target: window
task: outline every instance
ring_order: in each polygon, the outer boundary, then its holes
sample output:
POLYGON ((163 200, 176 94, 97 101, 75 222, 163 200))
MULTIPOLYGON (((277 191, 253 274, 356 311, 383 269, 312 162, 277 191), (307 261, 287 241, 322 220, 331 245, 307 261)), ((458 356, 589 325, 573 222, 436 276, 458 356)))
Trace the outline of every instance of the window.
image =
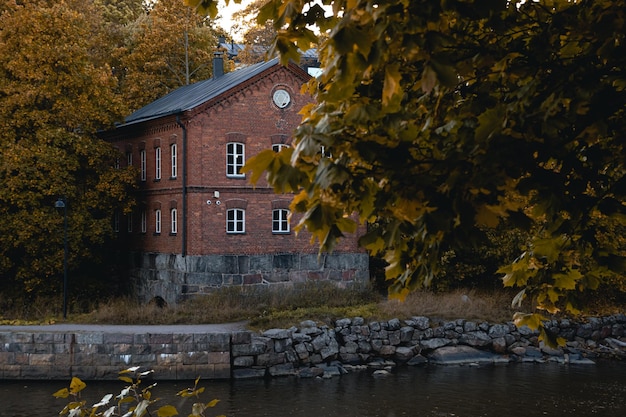
POLYGON ((272 146, 272 150, 275 152, 279 152, 284 148, 288 148, 289 146, 290 145, 282 144, 273 144, 272 146))
POLYGON ((127 166, 132 166, 133 164, 133 157, 132 152, 127 152, 126 155, 127 162, 127 166))
POLYGON ((244 144, 242 143, 233 142, 227 144, 227 176, 234 177, 245 177, 240 171, 244 164, 244 144))
POLYGON ((289 216, 289 210, 285 209, 273 209, 272 232, 275 233, 290 233, 289 216))
POLYGON ((146 181, 146 152, 143 148, 140 152, 140 163, 141 177, 141 181, 146 181))
POLYGON ((155 210, 155 232, 156 234, 160 234, 161 232, 161 211, 162 210, 159 209, 155 210))
POLYGON ((176 234, 177 232, 177 210, 176 208, 172 208, 170 212, 171 214, 171 234, 176 234))
POLYGON ((229 209, 227 212, 227 233, 245 233, 245 211, 242 209, 229 209))
POLYGON ((113 224, 113 228, 114 232, 119 232, 120 216, 119 210, 118 212, 117 209, 114 213, 113 224))
POLYGON ((146 233, 147 231, 147 215, 145 210, 142 210, 141 215, 141 233, 146 233))
POLYGON ((161 148, 156 146, 155 151, 155 180, 160 180, 161 178, 161 148))
POLYGON ((127 231, 128 233, 132 233, 133 229, 133 218, 132 213, 127 216, 127 231))
POLYGON ((177 145, 175 144, 171 144, 170 146, 171 162, 171 178, 176 178, 177 176, 177 145))

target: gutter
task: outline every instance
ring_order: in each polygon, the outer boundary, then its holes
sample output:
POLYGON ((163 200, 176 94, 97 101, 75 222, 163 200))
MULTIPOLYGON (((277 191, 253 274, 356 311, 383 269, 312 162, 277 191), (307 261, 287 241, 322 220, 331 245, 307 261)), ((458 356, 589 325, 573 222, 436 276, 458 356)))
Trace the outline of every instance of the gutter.
POLYGON ((181 113, 176 114, 176 123, 182 128, 182 224, 181 237, 182 241, 181 248, 181 253, 184 258, 187 254, 187 208, 188 204, 187 181, 187 129, 183 122, 182 124, 180 117, 181 113))

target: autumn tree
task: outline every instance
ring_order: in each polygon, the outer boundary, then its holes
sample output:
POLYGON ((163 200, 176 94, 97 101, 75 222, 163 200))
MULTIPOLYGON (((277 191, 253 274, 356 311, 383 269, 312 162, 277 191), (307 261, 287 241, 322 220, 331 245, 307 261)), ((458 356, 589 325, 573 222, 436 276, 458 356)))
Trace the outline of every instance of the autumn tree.
POLYGON ((115 55, 121 62, 121 91, 132 112, 177 88, 210 77, 212 73, 212 59, 217 43, 217 37, 211 20, 196 13, 181 0, 159 0, 152 3, 151 8, 142 14, 133 22, 126 27, 126 41, 118 50, 115 55))
MULTIPOLYGON (((261 154, 248 166, 257 178, 264 169, 276 190, 297 192, 291 208, 304 213, 302 224, 316 235, 324 249, 332 248, 336 240, 356 227, 348 214, 356 213, 360 221, 374 224, 360 242, 373 253, 382 253, 389 264, 386 273, 396 296, 430 283, 438 268, 442 252, 476 244, 485 238, 481 226, 494 227, 505 219, 517 228, 530 231, 531 239, 514 262, 499 269, 505 285, 521 288, 516 303, 531 299, 548 312, 578 311, 581 291, 596 288, 606 277, 624 273, 624 252, 598 239, 593 226, 601 218, 624 224, 626 220, 625 134, 626 84, 625 2, 604 0, 511 2, 504 0, 460 0, 441 2, 426 0, 358 0, 322 1, 333 13, 327 16, 317 1, 271 0, 260 11, 261 22, 271 18, 278 33, 274 48, 285 63, 318 39, 312 27, 329 36, 319 49, 323 73, 308 85, 318 102, 305 109, 303 121, 295 134, 295 146, 287 152, 261 154)), ((538 324, 540 315, 518 316, 518 323, 538 324)), ((211 11, 211 0, 189 2, 211 11)))
POLYGON ((257 18, 258 12, 265 2, 264 0, 256 0, 247 4, 245 8, 234 13, 232 17, 234 22, 234 27, 238 32, 242 32, 243 43, 245 47, 237 56, 238 60, 244 64, 250 64, 262 61, 266 59, 267 53, 272 45, 277 32, 274 28, 272 20, 268 20, 262 24, 257 23, 257 18))
MULTIPOLYGON (((41 0, 25 2, 1 0, 0 5, 0 158, 0 251, 0 290, 17 294, 22 290, 33 293, 60 290, 60 277, 63 270, 64 216, 54 205, 59 197, 67 202, 69 257, 70 272, 81 271, 83 277, 96 275, 107 252, 103 250, 112 236, 111 212, 127 210, 131 204, 126 195, 134 183, 134 172, 113 169, 119 153, 96 136, 97 131, 110 126, 119 119, 124 110, 121 100, 113 94, 115 83, 110 67, 102 61, 100 15, 92 3, 76 0, 41 0), (88 265, 99 265, 97 269, 87 269, 88 265)), ((84 289, 90 284, 82 280, 80 288, 84 289)))

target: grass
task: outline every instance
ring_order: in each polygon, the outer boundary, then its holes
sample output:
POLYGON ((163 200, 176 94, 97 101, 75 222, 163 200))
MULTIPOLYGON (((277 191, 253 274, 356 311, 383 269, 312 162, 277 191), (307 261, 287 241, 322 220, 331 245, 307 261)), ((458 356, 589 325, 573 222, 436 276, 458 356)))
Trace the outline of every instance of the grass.
MULTIPOLYGON (((110 324, 188 324, 221 323, 248 321, 250 329, 261 330, 272 328, 287 328, 306 320, 332 325, 333 320, 348 317, 362 317, 367 320, 387 320, 393 318, 408 318, 412 316, 427 316, 434 319, 451 320, 461 318, 480 321, 505 322, 510 320, 514 312, 510 307, 511 294, 504 291, 457 290, 444 293, 423 291, 410 294, 404 302, 390 300, 366 286, 355 286, 340 288, 331 283, 317 282, 269 289, 265 287, 230 287, 172 306, 160 307, 153 303, 141 304, 131 298, 120 298, 81 307, 83 313, 79 312, 76 303, 70 305, 70 313, 67 321, 75 323, 110 324)), ((58 300, 35 300, 26 306, 18 303, 17 308, 4 308, 0 323, 23 324, 59 322, 58 300)))

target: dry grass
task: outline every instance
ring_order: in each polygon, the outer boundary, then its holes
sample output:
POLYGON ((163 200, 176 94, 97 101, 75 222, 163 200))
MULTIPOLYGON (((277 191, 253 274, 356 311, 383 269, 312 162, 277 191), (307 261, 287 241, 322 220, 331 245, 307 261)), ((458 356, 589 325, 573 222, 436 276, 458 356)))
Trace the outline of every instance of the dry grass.
POLYGON ((434 319, 451 320, 460 318, 470 320, 487 321, 495 323, 510 321, 515 311, 511 306, 512 294, 505 291, 456 290, 445 293, 435 293, 427 291, 421 291, 410 294, 405 301, 388 300, 381 304, 380 308, 384 315, 402 318, 414 316, 426 316, 434 319))
POLYGON ((509 321, 514 312, 510 307, 511 294, 501 291, 483 292, 458 290, 447 293, 417 292, 412 294, 403 302, 389 300, 365 287, 338 288, 334 285, 326 283, 311 283, 303 285, 270 290, 263 287, 243 288, 226 288, 200 298, 193 299, 175 306, 158 307, 154 304, 140 305, 131 299, 117 299, 102 305, 91 313, 71 316, 71 321, 86 323, 132 324, 191 324, 248 321, 251 328, 258 330, 276 327, 284 328, 299 324, 302 320, 313 320, 319 323, 332 324, 335 319, 360 316, 368 320, 387 320, 391 318, 408 318, 412 316, 426 316, 436 319, 450 320, 459 318, 497 322, 509 321))
MULTIPOLYGON (((457 290, 445 293, 422 291, 410 294, 404 302, 389 300, 367 287, 353 287, 341 289, 330 283, 308 283, 277 288, 255 287, 248 288, 232 287, 218 290, 213 293, 172 306, 159 307, 153 303, 141 304, 130 298, 121 298, 101 303, 96 306, 83 306, 80 313, 76 304, 71 305, 68 322, 107 324, 187 324, 220 323, 247 321, 252 329, 261 330, 275 327, 284 328, 299 324, 302 320, 311 320, 331 325, 335 319, 350 317, 362 317, 367 320, 387 320, 393 318, 405 319, 414 316, 427 316, 433 319, 452 320, 460 318, 479 321, 502 322, 510 321, 514 312, 509 305, 514 294, 504 291, 457 290)), ((61 322, 58 307, 46 307, 58 304, 57 300, 38 300, 33 304, 40 307, 19 308, 5 309, 0 323, 19 324, 61 322)))

